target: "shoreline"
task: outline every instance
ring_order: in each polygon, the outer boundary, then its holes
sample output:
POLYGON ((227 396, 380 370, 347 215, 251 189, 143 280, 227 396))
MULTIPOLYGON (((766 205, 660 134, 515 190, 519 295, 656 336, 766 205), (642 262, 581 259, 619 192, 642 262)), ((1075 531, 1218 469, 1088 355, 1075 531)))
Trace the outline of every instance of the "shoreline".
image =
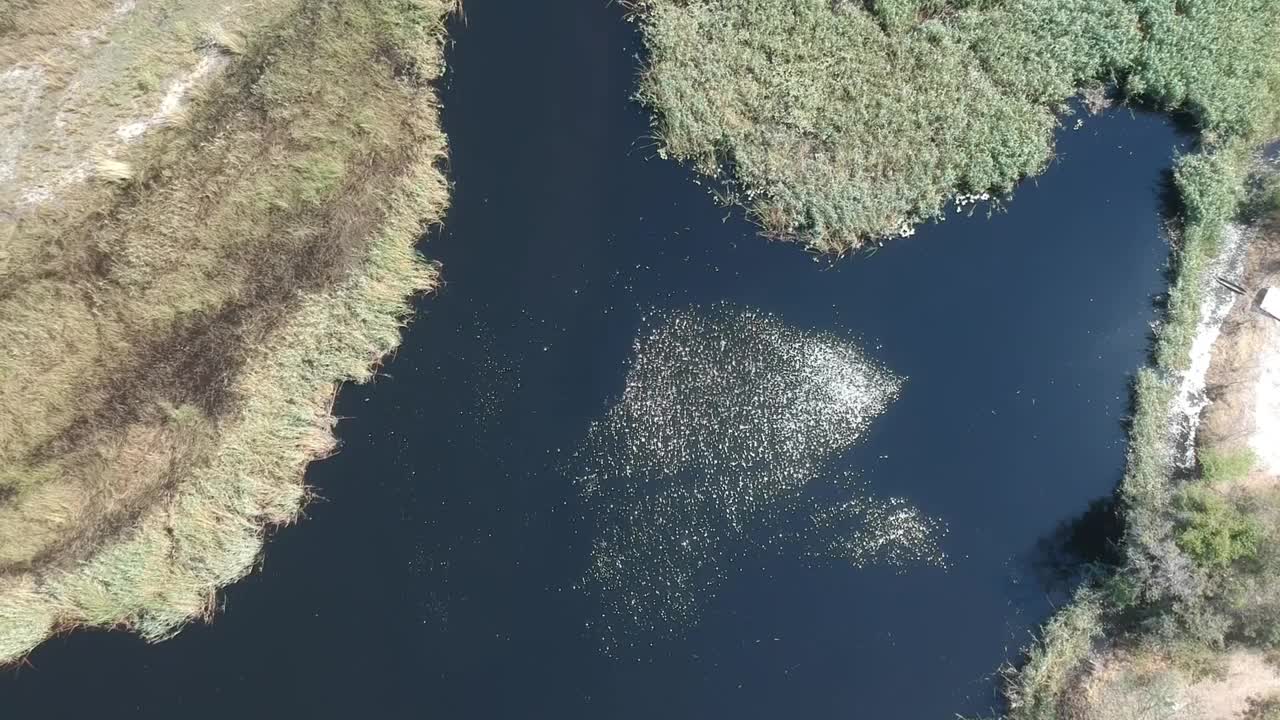
MULTIPOLYGON (((13 223, 17 246, 39 248, 51 232, 94 243, 84 251, 99 254, 87 277, 75 254, 49 261, 48 280, 33 281, 38 254, 18 252, 0 267, 0 325, 13 336, 45 337, 42 354, 0 356, 0 427, 17 428, 0 443, 0 517, 7 533, 0 563, 0 665, 18 661, 48 636, 84 626, 130 629, 149 640, 161 640, 217 612, 217 590, 249 573, 259 560, 267 528, 293 522, 308 497, 302 480, 307 464, 334 451, 332 401, 342 383, 369 381, 380 359, 397 346, 413 297, 436 287, 440 270, 415 250, 425 228, 442 220, 449 188, 441 169, 446 153, 435 86, 443 71, 444 21, 456 9, 453 0, 413 0, 390 9, 369 1, 282 0, 278 18, 247 36, 221 35, 226 66, 173 121, 151 123, 122 151, 118 177, 71 188, 13 223), (101 346, 71 347, 47 370, 34 365, 84 333, 102 338, 101 346), (339 80, 317 95, 307 80, 317 71, 339 80), (25 376, 44 372, 45 392, 23 393, 25 376), (83 295, 100 310, 87 314, 78 304, 83 295)), ((133 14, 173 3, 155 0, 128 6, 133 14)))
MULTIPOLYGON (((1280 373, 1280 323, 1260 311, 1256 294, 1280 278, 1280 204, 1260 214, 1225 225, 1218 252, 1209 262, 1193 265, 1175 277, 1174 287, 1198 287, 1206 297, 1193 332, 1186 334, 1187 357, 1183 366, 1144 368, 1137 381, 1129 472, 1118 493, 1128 506, 1121 511, 1130 525, 1122 544, 1129 558, 1078 590, 1073 602, 1053 617, 1021 665, 1005 668, 1008 720, 1105 720, 1123 709, 1149 700, 1197 708, 1196 720, 1234 720, 1253 703, 1280 703, 1280 669, 1266 659, 1267 648, 1226 627, 1205 637, 1183 615, 1199 605, 1217 606, 1217 584, 1239 582, 1250 570, 1254 550, 1246 547, 1220 565, 1202 566, 1206 559, 1183 548, 1189 530, 1198 527, 1200 506, 1186 504, 1205 493, 1224 499, 1213 507, 1236 508, 1235 521, 1264 537, 1273 533, 1270 507, 1280 507, 1280 467, 1257 467, 1249 448, 1256 447, 1262 410, 1259 383, 1280 373), (1250 290, 1240 298, 1215 282, 1220 274, 1250 290), (1160 573, 1181 573, 1182 587, 1160 586, 1160 573), (1271 348, 1277 351, 1261 357, 1258 348, 1271 348)), ((1264 181, 1276 177, 1273 167, 1254 161, 1248 171, 1264 181)), ((1265 424, 1268 429, 1280 423, 1279 412, 1265 424)), ((1266 572, 1260 583, 1280 578, 1266 572)))

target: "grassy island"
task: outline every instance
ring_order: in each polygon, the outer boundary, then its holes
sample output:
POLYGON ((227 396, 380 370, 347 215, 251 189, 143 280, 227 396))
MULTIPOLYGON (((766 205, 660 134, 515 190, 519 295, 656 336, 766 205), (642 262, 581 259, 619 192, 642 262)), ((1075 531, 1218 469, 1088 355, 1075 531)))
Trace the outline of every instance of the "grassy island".
POLYGON ((1043 169, 1052 156, 1052 136, 1067 102, 1080 91, 1101 100, 1112 87, 1134 101, 1191 114, 1202 128, 1207 167, 1187 172, 1224 172, 1273 121, 1277 61, 1275 42, 1280 6, 1266 0, 637 0, 631 4, 643 27, 649 56, 638 96, 655 111, 654 135, 662 153, 691 163, 698 171, 721 180, 724 199, 743 204, 766 234, 839 253, 910 229, 912 225, 939 215, 949 199, 1010 193, 1018 181, 1043 169))
POLYGON ((150 639, 163 638, 214 609, 216 590, 251 570, 268 527, 293 520, 306 496, 301 477, 308 462, 333 450, 331 407, 337 383, 369 379, 374 364, 397 344, 412 294, 433 288, 438 271, 414 250, 424 226, 441 219, 449 193, 440 168, 446 151, 434 86, 443 70, 444 23, 456 0, 275 0, 255 3, 190 0, 0 2, 0 642, 0 663, 16 661, 50 634, 79 626, 127 627, 150 639))
MULTIPOLYGON (((1075 602, 1055 617, 1022 663, 1008 672, 1006 716, 1013 720, 1226 718, 1248 700, 1251 718, 1280 718, 1280 554, 1280 477, 1257 469, 1237 434, 1201 432, 1198 462, 1183 461, 1188 434, 1179 417, 1179 395, 1189 376, 1225 247, 1245 245, 1247 285, 1279 284, 1280 248, 1274 184, 1257 165, 1257 149, 1280 134, 1280 4, 1269 0, 636 0, 631 7, 645 34, 648 56, 638 95, 655 113, 653 130, 660 152, 718 180, 722 200, 743 205, 765 234, 839 254, 891 237, 940 214, 949 202, 1004 196, 1051 160, 1053 132, 1076 95, 1095 106, 1115 99, 1182 114, 1200 131, 1196 150, 1177 159, 1173 173, 1181 207, 1170 231, 1175 254, 1165 317, 1156 331, 1153 363, 1136 378, 1127 473, 1118 491, 1125 523, 1120 566, 1098 568, 1075 602), (1228 675, 1257 680, 1229 692, 1215 682, 1228 675), (1235 706, 1199 702, 1249 691, 1235 706)), ((1228 350, 1257 314, 1245 299, 1217 345, 1228 350)), ((1248 384, 1224 380, 1210 387, 1210 414, 1232 407, 1222 397, 1248 384)))

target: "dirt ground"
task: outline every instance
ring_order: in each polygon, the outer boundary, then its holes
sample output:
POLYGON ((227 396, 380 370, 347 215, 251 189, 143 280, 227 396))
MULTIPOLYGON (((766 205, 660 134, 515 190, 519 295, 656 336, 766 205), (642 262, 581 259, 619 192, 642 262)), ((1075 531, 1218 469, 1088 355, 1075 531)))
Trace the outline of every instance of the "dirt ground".
POLYGON ((1075 697, 1067 700, 1064 713, 1071 720, 1244 720, 1251 700, 1260 701, 1280 691, 1280 671, 1258 651, 1240 649, 1225 653, 1216 672, 1193 680, 1186 669, 1175 666, 1165 658, 1157 655, 1124 651, 1113 652, 1094 662, 1075 697))
POLYGON ((1199 437, 1200 446, 1228 450, 1251 448, 1260 459, 1254 471, 1244 482, 1244 486, 1255 488, 1273 485, 1280 480, 1280 383, 1280 321, 1259 310, 1259 302, 1266 287, 1280 285, 1280 219, 1274 219, 1263 226, 1248 250, 1243 285, 1250 292, 1233 307, 1223 324, 1207 379, 1207 391, 1211 402, 1202 415, 1199 437))

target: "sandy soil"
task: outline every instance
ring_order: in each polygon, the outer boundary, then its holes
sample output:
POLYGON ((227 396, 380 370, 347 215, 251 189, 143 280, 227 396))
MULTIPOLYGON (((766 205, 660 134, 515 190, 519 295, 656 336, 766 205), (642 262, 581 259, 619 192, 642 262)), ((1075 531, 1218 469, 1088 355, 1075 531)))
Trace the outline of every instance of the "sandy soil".
POLYGON ((1226 668, 1222 677, 1203 680, 1192 685, 1190 692, 1192 702, 1199 712, 1198 720, 1240 720, 1251 698, 1262 699, 1280 691, 1280 673, 1275 666, 1267 662, 1261 653, 1248 650, 1234 650, 1225 657, 1226 668))
POLYGON ((1249 246, 1241 283, 1250 293, 1235 303, 1222 325, 1206 380, 1207 397, 1211 401, 1202 414, 1199 445, 1230 449, 1251 448, 1258 455, 1259 464, 1247 484, 1272 484, 1280 480, 1280 322, 1257 308, 1264 288, 1280 284, 1280 220, 1262 228, 1249 246))

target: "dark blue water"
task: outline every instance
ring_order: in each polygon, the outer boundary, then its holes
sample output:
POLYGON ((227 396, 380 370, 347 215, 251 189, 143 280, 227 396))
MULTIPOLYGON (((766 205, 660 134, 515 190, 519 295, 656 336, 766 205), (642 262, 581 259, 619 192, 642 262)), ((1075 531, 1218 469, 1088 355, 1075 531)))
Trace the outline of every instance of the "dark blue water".
POLYGON ((1062 594, 1057 565, 1105 547, 1106 509, 1086 516, 1091 501, 1109 495, 1122 469, 1127 382, 1143 358, 1167 252, 1159 231, 1162 178, 1179 138, 1163 118, 1120 111, 1059 134, 1059 158, 1042 177, 1021 187, 1005 214, 950 219, 866 257, 829 265, 792 246, 766 243, 736 212, 717 208, 684 168, 651 157, 644 111, 629 102, 640 48, 619 7, 596 0, 549 3, 469 3, 465 23, 456 23, 444 117, 451 140, 455 200, 442 235, 430 238, 425 251, 444 262, 448 282, 438 296, 423 300, 405 343, 376 385, 344 389, 337 409, 344 450, 307 476, 323 498, 269 543, 262 571, 227 591, 221 617, 156 647, 119 633, 81 633, 47 642, 25 666, 0 677, 4 717, 319 717, 556 718, 943 718, 997 707, 995 668, 1015 655, 1062 594), (783 555, 741 562, 686 636, 609 659, 587 627, 599 609, 575 587, 586 567, 593 528, 583 518, 563 461, 620 388, 643 312, 723 301, 768 311, 790 325, 858 335, 871 355, 908 380, 901 398, 876 421, 864 443, 838 460, 881 492, 901 496, 948 524, 949 569, 859 570, 835 564, 816 568, 783 555))

